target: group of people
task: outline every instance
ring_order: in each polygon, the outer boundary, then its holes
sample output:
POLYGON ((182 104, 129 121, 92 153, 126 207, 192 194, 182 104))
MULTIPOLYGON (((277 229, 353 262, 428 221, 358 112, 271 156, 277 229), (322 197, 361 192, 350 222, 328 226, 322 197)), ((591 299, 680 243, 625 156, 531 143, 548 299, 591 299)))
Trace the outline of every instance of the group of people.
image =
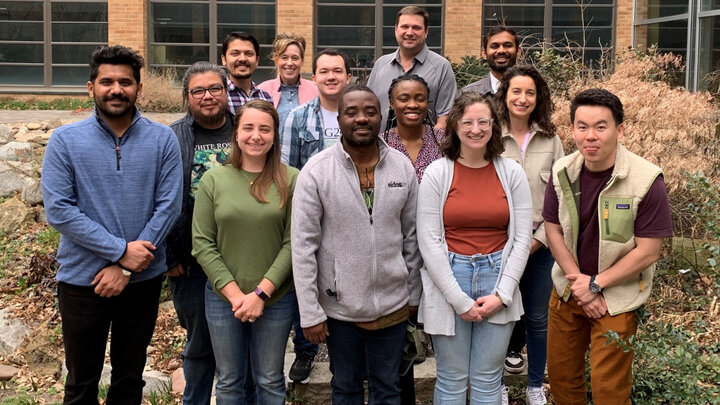
POLYGON ((508 27, 494 27, 483 39, 482 56, 491 67, 488 76, 456 92, 455 78, 447 60, 427 49, 428 16, 424 9, 409 5, 398 12, 395 29, 398 50, 377 60, 367 86, 353 83, 347 55, 328 48, 313 57, 311 81, 301 77, 306 42, 294 33, 278 34, 272 48, 278 77, 257 85, 251 80, 261 55, 258 40, 243 32, 230 33, 222 44, 223 67, 199 61, 186 70, 181 87, 188 114, 168 127, 144 119, 135 107, 143 61, 136 52, 121 46, 102 47, 93 52, 88 90, 97 105, 93 117, 55 130, 46 149, 42 180, 48 222, 62 234, 58 255, 58 292, 68 372, 64 403, 97 403, 98 385, 109 331, 112 372, 107 404, 138 404, 142 396, 142 372, 156 317, 163 275, 167 273, 179 322, 188 332, 183 358, 185 404, 209 404, 215 375, 216 404, 283 404, 285 399, 284 352, 292 328, 296 356, 289 379, 307 383, 320 342, 328 344, 333 404, 364 404, 363 381, 368 381, 370 404, 415 404, 412 366, 401 368, 408 323, 421 324, 432 339, 437 365, 435 404, 495 404, 509 403, 502 370, 522 368, 520 352, 527 343, 528 404, 546 404, 543 384, 546 361, 555 404, 586 404, 585 353, 589 345, 592 393, 595 404, 630 404, 632 353, 604 343, 608 329, 627 339, 638 328, 634 310, 647 301, 663 238, 673 234, 661 169, 628 151, 618 143, 624 132, 622 103, 608 90, 589 89, 574 96, 571 106, 572 133, 578 150, 566 157, 550 117, 554 109, 547 83, 534 67, 515 65, 521 51, 517 35, 508 27))

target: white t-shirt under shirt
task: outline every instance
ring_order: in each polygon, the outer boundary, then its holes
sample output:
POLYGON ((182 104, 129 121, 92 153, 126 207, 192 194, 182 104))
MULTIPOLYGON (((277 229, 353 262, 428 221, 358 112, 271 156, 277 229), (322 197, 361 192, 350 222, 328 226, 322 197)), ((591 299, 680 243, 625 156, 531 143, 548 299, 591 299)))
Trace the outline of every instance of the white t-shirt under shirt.
POLYGON ((322 115, 323 119, 323 126, 324 148, 328 148, 332 146, 339 140, 341 135, 337 119, 338 113, 336 112, 330 111, 321 106, 322 115))

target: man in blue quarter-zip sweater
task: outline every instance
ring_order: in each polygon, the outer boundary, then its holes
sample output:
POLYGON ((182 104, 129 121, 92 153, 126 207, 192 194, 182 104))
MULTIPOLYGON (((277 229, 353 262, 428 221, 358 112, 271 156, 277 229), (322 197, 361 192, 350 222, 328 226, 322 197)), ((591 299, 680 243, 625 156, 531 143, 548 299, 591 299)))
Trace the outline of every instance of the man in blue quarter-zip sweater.
POLYGON ((58 295, 68 373, 65 386, 64 404, 81 404, 96 403, 108 332, 112 332, 110 351, 112 371, 106 404, 141 404, 143 386, 142 373, 146 360, 146 351, 154 329, 163 274, 166 269, 164 240, 180 213, 182 182, 181 156, 177 139, 171 129, 141 117, 134 104, 141 90, 140 71, 144 62, 139 54, 124 46, 98 47, 91 56, 88 90, 96 105, 94 117, 58 128, 51 137, 45 153, 42 176, 43 193, 48 222, 62 234, 58 251, 58 295))

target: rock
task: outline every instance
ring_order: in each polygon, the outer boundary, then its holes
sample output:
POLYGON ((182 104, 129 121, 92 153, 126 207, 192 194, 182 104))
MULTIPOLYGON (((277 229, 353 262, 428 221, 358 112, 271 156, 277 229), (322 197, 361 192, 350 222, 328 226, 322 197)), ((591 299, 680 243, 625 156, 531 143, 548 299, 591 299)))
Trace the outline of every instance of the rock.
POLYGON ((13 140, 13 135, 11 130, 8 126, 4 124, 0 124, 0 144, 5 144, 13 140))
POLYGON ((38 130, 42 128, 43 126, 42 124, 34 122, 26 124, 27 129, 30 130, 38 130))
POLYGON ((167 366, 168 369, 175 370, 181 367, 182 363, 178 360, 174 359, 170 361, 167 366))
POLYGON ((172 383, 171 378, 159 371, 151 370, 143 373, 143 379, 146 383, 143 389, 143 397, 149 397, 152 392, 159 394, 168 391, 170 388, 172 383))
POLYGON ((33 148, 31 144, 26 142, 17 142, 13 141, 6 144, 0 147, 0 158, 10 161, 30 162, 33 158, 33 148))
POLYGON ((56 379, 60 377, 63 362, 63 359, 52 346, 48 345, 46 340, 46 336, 41 332, 34 339, 28 339, 28 343, 21 349, 23 357, 31 370, 37 374, 43 376, 51 376, 56 379))
POLYGON ((11 318, 9 312, 9 308, 0 310, 0 355, 7 356, 12 356, 28 335, 30 331, 28 327, 25 323, 18 319, 11 318))
POLYGON ((181 394, 184 392, 186 381, 184 376, 184 372, 182 368, 177 368, 172 374, 171 380, 172 388, 172 392, 176 394, 181 394))
POLYGON ((0 197, 7 197, 12 195, 16 192, 22 190, 25 184, 22 175, 18 173, 10 171, 0 173, 0 197))
POLYGON ((29 205, 36 205, 42 203, 43 201, 42 189, 40 179, 30 178, 26 179, 25 183, 22 189, 21 198, 29 205))
POLYGON ((147 346, 146 352, 148 355, 154 353, 156 349, 155 348, 154 346, 150 345, 147 346))
POLYGON ((47 224, 47 218, 46 213, 44 207, 36 207, 35 217, 35 221, 39 223, 42 223, 47 224))
POLYGON ((8 381, 14 377, 18 374, 20 370, 17 368, 11 366, 5 365, 0 365, 0 381, 8 381))
POLYGON ((15 134, 15 136, 21 136, 27 133, 28 131, 28 129, 24 126, 22 126, 18 128, 15 134))
POLYGON ((0 205, 0 232, 8 235, 13 233, 20 229, 22 225, 30 223, 33 221, 35 216, 31 208, 26 205, 17 198, 11 198, 0 205))

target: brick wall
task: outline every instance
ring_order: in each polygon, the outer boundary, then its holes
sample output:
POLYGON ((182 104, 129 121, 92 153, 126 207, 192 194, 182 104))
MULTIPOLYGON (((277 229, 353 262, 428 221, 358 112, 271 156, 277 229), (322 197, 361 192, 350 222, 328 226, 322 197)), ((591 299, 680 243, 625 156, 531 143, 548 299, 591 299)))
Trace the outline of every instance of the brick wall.
POLYGON ((145 0, 108 0, 108 45, 123 45, 138 51, 147 61, 148 56, 146 47, 147 41, 147 9, 145 0))
POLYGON ((444 38, 444 54, 454 62, 458 62, 463 55, 470 54, 480 55, 481 48, 482 18, 482 1, 476 0, 446 0, 445 5, 445 12, 444 25, 445 29, 444 38))
POLYGON ((633 46, 633 40, 632 36, 633 28, 633 0, 617 0, 616 20, 615 35, 616 55, 633 46))
POLYGON ((303 36, 306 41, 305 59, 302 68, 303 73, 312 73, 312 63, 314 47, 314 31, 313 27, 314 15, 314 5, 312 1, 281 0, 277 0, 277 20, 276 25, 278 34, 280 32, 290 31, 303 36))

